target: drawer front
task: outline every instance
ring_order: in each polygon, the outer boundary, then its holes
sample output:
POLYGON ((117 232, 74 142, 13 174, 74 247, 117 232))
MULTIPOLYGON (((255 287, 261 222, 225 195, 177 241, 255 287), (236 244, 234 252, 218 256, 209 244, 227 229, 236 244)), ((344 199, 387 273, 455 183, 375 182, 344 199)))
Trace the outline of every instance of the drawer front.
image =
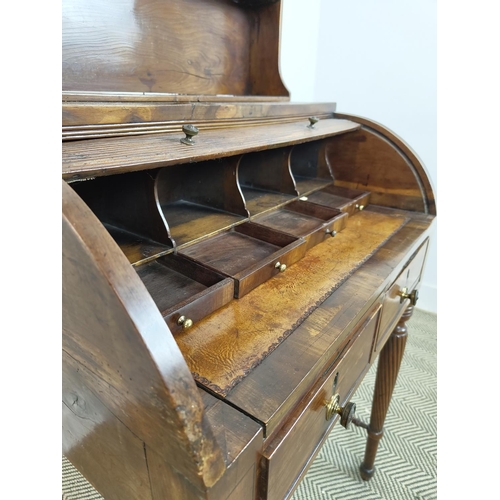
POLYGON ((295 485, 313 459, 315 454, 338 418, 338 415, 327 422, 325 404, 332 397, 335 383, 336 387, 335 392, 340 394, 340 405, 345 404, 369 367, 369 360, 380 312, 380 303, 361 323, 358 332, 345 353, 333 368, 327 378, 307 394, 300 405, 296 408, 283 427, 264 451, 260 464, 260 499, 281 500, 291 494, 295 485), (268 490, 264 489, 267 480, 268 490))
POLYGON ((352 216, 356 213, 361 209, 362 210, 369 205, 370 193, 366 193, 351 201, 339 209, 345 212, 352 216))
POLYGON ((210 288, 206 293, 202 293, 185 301, 183 305, 165 315, 164 318, 172 333, 177 334, 184 332, 196 323, 231 301, 234 295, 234 283, 232 279, 226 277, 226 279, 210 288))
POLYGON ((239 299, 261 284, 275 276, 281 273, 279 265, 284 265, 286 269, 301 259, 305 256, 306 246, 306 242, 303 238, 298 240, 268 257, 257 264, 233 276, 235 280, 235 297, 239 299))
POLYGON ((316 245, 332 237, 331 234, 333 230, 336 234, 345 229, 348 216, 348 213, 343 213, 335 217, 335 219, 324 224, 312 233, 306 237, 306 251, 312 248, 316 245))
POLYGON ((374 345, 373 357, 379 353, 395 326, 395 324, 409 304, 409 299, 404 299, 402 302, 399 294, 403 288, 407 288, 409 293, 414 290, 420 279, 425 259, 428 244, 427 240, 412 258, 389 289, 386 294, 383 304, 378 335, 374 345))

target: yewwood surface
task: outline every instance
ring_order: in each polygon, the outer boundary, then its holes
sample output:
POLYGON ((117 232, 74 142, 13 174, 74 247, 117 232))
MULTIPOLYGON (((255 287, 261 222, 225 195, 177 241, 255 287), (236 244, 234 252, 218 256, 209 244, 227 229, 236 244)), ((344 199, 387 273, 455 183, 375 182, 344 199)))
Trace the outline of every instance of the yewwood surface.
POLYGON ((348 120, 327 119, 318 121, 313 129, 308 128, 308 120, 291 123, 206 131, 201 132, 196 136, 194 145, 186 145, 179 142, 184 137, 184 133, 175 133, 66 142, 62 144, 62 160, 63 178, 69 180, 108 175, 152 168, 224 157, 254 151, 259 148, 266 149, 290 145, 300 142, 305 142, 356 130, 361 126, 348 120))
POLYGON ((364 211, 349 219, 346 228, 334 238, 326 240, 309 251, 303 259, 282 273, 274 277, 243 298, 233 301, 215 315, 210 316, 176 338, 178 344, 192 373, 198 381, 220 395, 225 395, 284 340, 308 315, 382 245, 385 241, 409 220, 400 215, 387 215, 364 211))

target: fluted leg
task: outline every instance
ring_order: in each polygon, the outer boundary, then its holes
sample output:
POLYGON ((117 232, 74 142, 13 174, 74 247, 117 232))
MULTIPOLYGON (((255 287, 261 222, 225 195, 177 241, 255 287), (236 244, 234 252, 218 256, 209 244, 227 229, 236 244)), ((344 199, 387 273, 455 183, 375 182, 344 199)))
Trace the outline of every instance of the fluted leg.
POLYGON ((368 437, 364 460, 360 467, 361 476, 365 480, 370 480, 375 471, 374 464, 379 442, 383 435, 383 426, 389 406, 401 363, 407 339, 407 330, 406 323, 410 318, 413 312, 414 307, 410 305, 405 311, 402 316, 380 354, 378 364, 372 408, 370 423, 368 431, 368 437))

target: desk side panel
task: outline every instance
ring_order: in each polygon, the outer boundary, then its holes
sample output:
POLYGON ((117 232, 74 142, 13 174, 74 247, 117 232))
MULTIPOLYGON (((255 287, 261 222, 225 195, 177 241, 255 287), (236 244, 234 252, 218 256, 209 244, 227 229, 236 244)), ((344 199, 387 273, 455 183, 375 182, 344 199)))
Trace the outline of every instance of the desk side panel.
POLYGON ((117 418, 137 436, 168 460, 174 461, 181 472, 202 490, 213 485, 223 473, 225 466, 220 449, 215 441, 203 411, 203 406, 194 381, 174 340, 152 299, 126 258, 91 211, 67 184, 63 182, 63 349, 81 368, 80 373, 85 379, 85 384, 117 418))

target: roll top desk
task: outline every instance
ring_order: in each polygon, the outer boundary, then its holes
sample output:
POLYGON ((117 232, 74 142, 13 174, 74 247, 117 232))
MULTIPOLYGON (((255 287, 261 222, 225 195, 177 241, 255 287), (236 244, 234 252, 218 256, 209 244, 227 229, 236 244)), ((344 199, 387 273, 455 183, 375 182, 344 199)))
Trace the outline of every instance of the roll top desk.
POLYGON ((406 342, 408 321, 417 300, 435 209, 434 195, 424 167, 404 141, 381 125, 365 118, 337 113, 335 104, 294 104, 280 78, 278 67, 280 1, 176 0, 117 1, 97 3, 63 1, 63 394, 63 453, 107 500, 116 499, 288 499, 335 424, 367 426, 368 443, 360 475, 366 480, 373 476, 376 451, 406 342), (365 425, 357 420, 351 399, 370 366, 379 360, 371 421, 365 425))

